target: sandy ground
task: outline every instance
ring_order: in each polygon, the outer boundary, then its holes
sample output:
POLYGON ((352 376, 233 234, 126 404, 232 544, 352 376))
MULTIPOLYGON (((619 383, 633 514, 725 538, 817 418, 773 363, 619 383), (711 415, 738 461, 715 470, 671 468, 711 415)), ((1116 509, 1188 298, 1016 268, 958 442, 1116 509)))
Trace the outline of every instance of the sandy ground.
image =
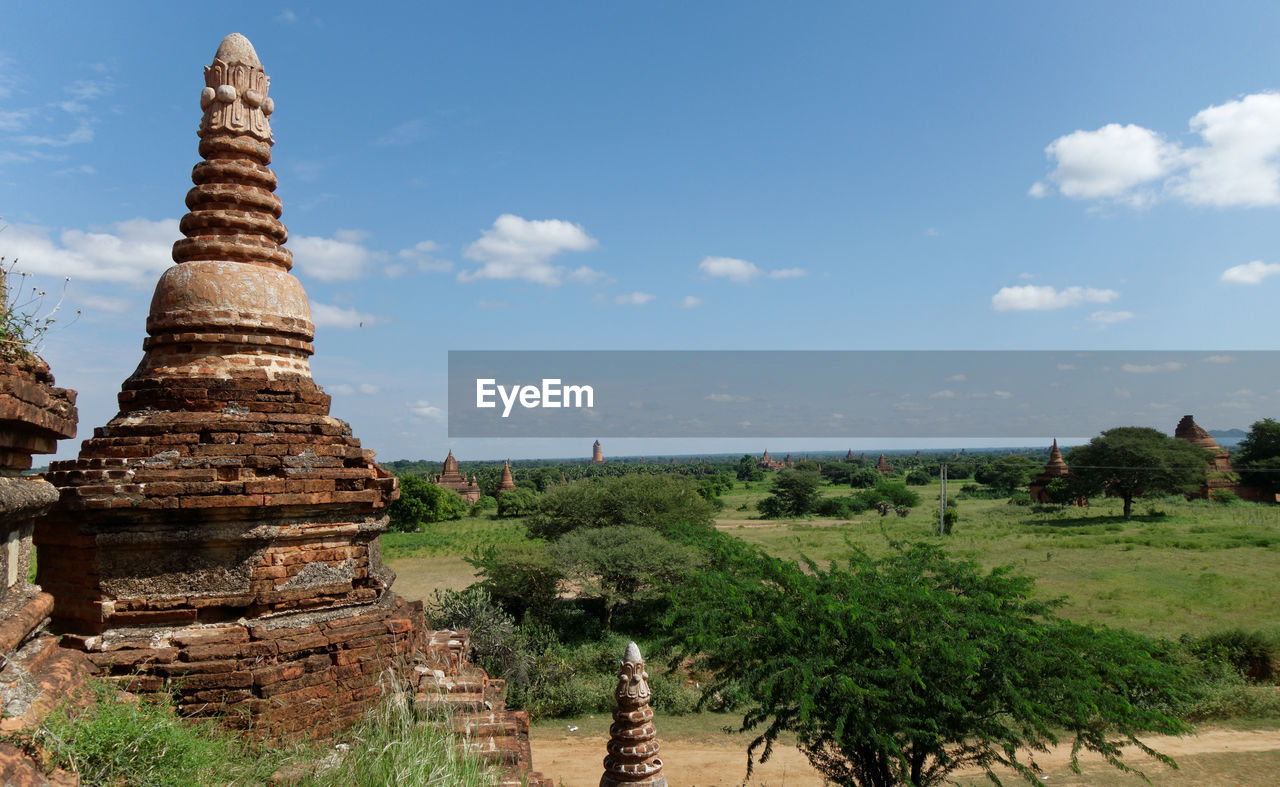
MULTIPOLYGON (((1133 755, 1125 758, 1131 765, 1146 770, 1153 784, 1200 785, 1276 785, 1276 768, 1280 763, 1280 730, 1245 731, 1208 728, 1196 735, 1180 738, 1157 736, 1146 741, 1156 749, 1180 761, 1182 771, 1173 771, 1149 758, 1133 755), (1246 760, 1253 764, 1242 773, 1236 768, 1246 760), (1230 771, 1215 778, 1215 772, 1230 771), (1255 756, 1265 752, 1276 756, 1255 756)), ((664 738, 659 730, 665 774, 671 786, 744 785, 746 741, 727 739, 724 743, 664 738)), ((549 727, 535 727, 533 734, 534 767, 566 787, 597 787, 608 734, 580 732, 576 734, 549 727)), ((1035 758, 1047 777, 1042 783, 1064 785, 1113 784, 1145 784, 1138 777, 1120 773, 1096 757, 1081 757, 1083 776, 1069 771, 1070 747, 1061 745, 1035 758)), ((749 786, 755 787, 822 787, 825 783, 796 748, 778 746, 768 764, 758 765, 749 786)), ((962 783, 989 784, 979 771, 956 773, 953 778, 962 783)), ((1011 772, 1004 780, 1009 784, 1024 783, 1011 772)))

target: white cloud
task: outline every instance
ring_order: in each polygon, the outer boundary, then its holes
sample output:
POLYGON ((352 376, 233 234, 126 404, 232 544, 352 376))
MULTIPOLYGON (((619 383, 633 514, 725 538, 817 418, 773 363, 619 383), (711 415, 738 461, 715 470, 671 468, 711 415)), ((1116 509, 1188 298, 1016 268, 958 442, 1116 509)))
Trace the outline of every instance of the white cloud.
POLYGON ((375 324, 378 320, 374 315, 318 302, 312 301, 311 306, 312 321, 318 327, 328 327, 342 329, 351 329, 375 324))
POLYGON ((1199 145, 1183 146, 1166 141, 1160 133, 1137 125, 1109 124, 1094 131, 1077 131, 1054 140, 1045 150, 1054 167, 1046 181, 1034 184, 1028 192, 1034 197, 1047 196, 1051 183, 1065 196, 1076 199, 1112 199, 1139 206, 1166 195, 1192 204, 1218 206, 1256 206, 1280 204, 1280 94, 1268 92, 1247 95, 1200 111, 1189 120, 1189 129, 1201 139, 1199 145))
POLYGON ((510 214, 503 214, 496 219, 492 228, 484 231, 481 237, 466 247, 463 255, 482 264, 476 270, 459 272, 458 279, 465 282, 480 279, 518 279, 551 286, 560 284, 563 277, 563 269, 550 263, 551 258, 566 251, 585 251, 597 247, 597 240, 589 235, 581 225, 559 220, 529 220, 510 214))
POLYGON ((439 407, 432 405, 426 400, 418 400, 409 404, 409 409, 412 414, 418 417, 442 422, 445 417, 444 411, 439 407))
POLYGON ((448 272, 452 270, 454 264, 450 261, 441 259, 435 256, 435 252, 440 251, 442 247, 434 241, 424 240, 407 249, 402 250, 397 253, 399 258, 414 262, 418 269, 425 272, 448 272))
POLYGON ((967 380, 966 376, 963 374, 954 374, 945 378, 945 382, 963 382, 967 380))
POLYGON ((735 258, 707 256, 699 264, 699 270, 706 276, 716 278, 725 278, 738 283, 745 283, 764 275, 776 279, 789 279, 807 276, 807 271, 801 268, 792 268, 776 269, 766 272, 751 262, 735 258))
POLYGON ((290 238, 287 247, 292 251, 295 263, 293 272, 322 281, 342 281, 360 278, 373 264, 384 261, 387 254, 367 248, 362 242, 367 237, 365 233, 355 230, 337 230, 332 238, 308 236, 295 236, 290 238))
POLYGON ((1280 99, 1280 93, 1258 93, 1203 110, 1190 119, 1190 128, 1204 140, 1204 145, 1188 149, 1185 154, 1186 171, 1171 183, 1171 190, 1190 203, 1220 206, 1254 206, 1280 204, 1280 99))
POLYGON ((1006 399, 1013 398, 1014 394, 1010 392, 1001 390, 994 391, 994 396, 1000 399, 1006 399))
POLYGON ((992 296, 992 306, 997 311, 1051 310, 1076 306, 1086 302, 1095 303, 1109 303, 1118 297, 1119 293, 1113 290, 1089 288, 1073 286, 1059 290, 1051 286, 1022 285, 1002 288, 992 296))
POLYGON ((655 295, 639 291, 636 291, 631 293, 615 296, 615 303, 622 305, 644 305, 655 299, 655 295))
POLYGON ((706 401, 721 403, 738 403, 751 401, 749 397, 739 395, 724 393, 716 393, 703 396, 706 401))
POLYGON ((801 268, 788 268, 784 269, 777 269, 773 270, 768 273, 769 278, 780 279, 801 278, 807 276, 807 272, 801 268))
POLYGON ((704 300, 700 297, 691 295, 685 295, 681 302, 681 306, 684 308, 695 308, 703 304, 704 300))
POLYGON ((1255 285, 1260 283, 1265 279, 1274 275, 1280 274, 1280 263, 1266 263, 1256 260, 1226 269, 1220 276, 1220 281, 1227 283, 1246 285, 1255 285))
POLYGON ((929 395, 929 399, 951 399, 958 398, 959 395, 955 392, 946 388, 945 390, 941 390, 929 395))
MULTIPOLYGON (((1156 132, 1134 125, 1123 125, 1112 123, 1094 131, 1079 130, 1055 140, 1045 148, 1045 153, 1056 165, 1049 178, 1064 196, 1079 199, 1112 198, 1124 196, 1135 187, 1162 177, 1170 172, 1177 160, 1177 148, 1163 140, 1156 132)), ((1048 189, 1043 188, 1032 196, 1042 196, 1048 189)))
POLYGON ((298 15, 292 10, 287 8, 275 17, 276 21, 287 23, 294 23, 298 21, 298 15))
POLYGON ((359 392, 366 395, 377 394, 380 390, 379 386, 367 383, 363 383, 359 385, 359 392))
POLYGON ((422 139, 428 131, 430 127, 425 118, 415 118, 396 125, 375 140, 375 145, 389 147, 410 145, 422 139))
POLYGON ((1201 361, 1205 363, 1224 364, 1231 363, 1236 360, 1234 356, 1228 355, 1217 354, 1203 357, 1201 361))
POLYGON ((80 295, 75 299, 84 311, 88 314, 95 312, 114 314, 121 314, 132 308, 134 304, 127 299, 96 294, 80 295))
POLYGON ((334 385, 326 386, 326 391, 331 395, 351 396, 355 393, 353 387, 347 384, 336 384, 334 385))
POLYGON ((56 239, 50 238, 50 229, 29 225, 9 225, 3 236, 5 257, 18 260, 18 269, 38 274, 66 276, 76 279, 130 283, 147 281, 172 264, 171 252, 173 242, 182 237, 176 219, 150 220, 138 218, 113 224, 103 231, 63 230, 56 239))
POLYGON ((594 284, 609 284, 613 283, 614 279, 606 274, 586 266, 582 266, 566 274, 566 278, 570 281, 589 285, 594 284))
POLYGON ((1107 326, 1133 319, 1135 316, 1131 311, 1096 311, 1090 314, 1089 319, 1092 323, 1101 326, 1107 326))
POLYGON ((1156 364, 1133 364, 1129 363, 1123 364, 1121 368, 1124 372, 1138 374, 1147 374, 1179 371, 1185 367, 1184 363, 1172 361, 1156 364))
POLYGON ((707 276, 721 278, 727 278, 733 281, 741 283, 746 282, 761 275, 762 271, 757 266, 750 262, 734 258, 707 256, 699 263, 699 270, 707 276))
POLYGON ((1076 370, 1078 367, 1072 364, 1063 363, 1059 363, 1056 367, 1058 371, 1069 371, 1076 370))

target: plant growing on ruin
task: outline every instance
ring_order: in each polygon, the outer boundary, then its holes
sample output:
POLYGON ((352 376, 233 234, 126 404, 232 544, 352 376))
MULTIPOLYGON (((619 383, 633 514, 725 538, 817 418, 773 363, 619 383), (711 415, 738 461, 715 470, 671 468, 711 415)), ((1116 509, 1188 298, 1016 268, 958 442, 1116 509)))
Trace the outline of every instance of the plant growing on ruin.
POLYGON ((0 255, 0 360, 11 362, 26 359, 37 353, 47 332, 57 322, 55 315, 60 311, 69 277, 64 281, 62 290, 55 304, 46 311, 47 291, 29 283, 32 274, 16 269, 18 259, 10 261, 0 255))

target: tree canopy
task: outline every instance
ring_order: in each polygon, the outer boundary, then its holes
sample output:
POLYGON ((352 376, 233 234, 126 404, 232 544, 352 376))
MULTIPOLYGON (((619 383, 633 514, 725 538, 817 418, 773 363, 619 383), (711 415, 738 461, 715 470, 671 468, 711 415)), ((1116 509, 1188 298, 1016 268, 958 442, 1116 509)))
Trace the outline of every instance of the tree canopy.
POLYGON ((1233 462, 1240 471, 1242 479, 1246 484, 1266 489, 1272 493, 1280 492, 1280 422, 1270 418, 1253 423, 1245 438, 1238 445, 1239 450, 1233 462))
POLYGON ((423 525, 453 519, 459 519, 467 513, 467 506, 463 498, 456 491, 435 485, 421 476, 399 476, 400 497, 388 507, 391 529, 402 531, 416 531, 423 525))
POLYGON ((1119 427, 1104 431, 1087 444, 1071 449, 1065 459, 1071 471, 1067 478, 1077 494, 1090 497, 1104 492, 1122 498, 1124 518, 1130 518, 1133 498, 1149 493, 1182 494, 1193 492, 1203 484, 1211 459, 1208 452, 1183 440, 1169 437, 1155 429, 1140 427, 1119 427))
POLYGON ((672 475, 629 475, 617 477, 595 479, 552 488, 541 496, 537 510, 525 521, 531 535, 550 539, 578 529, 630 525, 645 527, 659 527, 680 523, 709 526, 713 521, 715 507, 700 494, 698 484, 690 478, 672 475))
POLYGON ((824 777, 843 785, 937 784, 961 766, 977 766, 994 779, 993 767, 1008 766, 1035 783, 1034 761, 1024 757, 1058 741, 1059 732, 1073 743, 1073 759, 1080 750, 1098 751, 1124 771, 1121 746, 1132 744, 1153 755, 1135 736, 1142 731, 1178 734, 1188 726, 1164 711, 1184 703, 1184 675, 1158 643, 1126 632, 1088 628, 1053 616, 1054 603, 1033 599, 1034 581, 1001 567, 984 573, 973 563, 952 559, 935 546, 897 546, 888 556, 877 560, 859 551, 844 565, 795 564, 756 553, 754 559, 738 553, 733 570, 700 572, 677 589, 669 622, 678 655, 714 676, 703 697, 734 689, 748 696, 742 731, 763 729, 748 747, 748 776, 757 754, 765 762, 782 732, 793 732, 798 745, 824 777))

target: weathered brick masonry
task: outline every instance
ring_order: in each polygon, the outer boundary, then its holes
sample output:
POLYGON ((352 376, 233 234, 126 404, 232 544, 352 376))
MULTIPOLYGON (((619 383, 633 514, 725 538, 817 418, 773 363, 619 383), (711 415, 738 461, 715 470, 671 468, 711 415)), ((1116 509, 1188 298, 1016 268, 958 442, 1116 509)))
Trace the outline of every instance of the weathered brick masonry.
POLYGON ((139 689, 172 691, 188 716, 219 715, 268 735, 321 734, 358 716, 378 696, 378 675, 399 657, 422 647, 422 607, 408 604, 389 590, 394 575, 381 564, 378 536, 387 526, 386 507, 397 493, 394 478, 377 466, 346 423, 329 415, 330 399, 310 377, 313 330, 306 293, 290 271, 292 261, 270 164, 272 101, 266 76, 249 41, 234 34, 223 41, 205 75, 199 150, 203 160, 196 166, 172 266, 160 277, 151 305, 142 361, 119 393, 120 413, 83 443, 78 460, 54 463, 47 478, 62 490, 59 504, 39 529, 39 582, 54 598, 53 623, 106 672, 139 689))

